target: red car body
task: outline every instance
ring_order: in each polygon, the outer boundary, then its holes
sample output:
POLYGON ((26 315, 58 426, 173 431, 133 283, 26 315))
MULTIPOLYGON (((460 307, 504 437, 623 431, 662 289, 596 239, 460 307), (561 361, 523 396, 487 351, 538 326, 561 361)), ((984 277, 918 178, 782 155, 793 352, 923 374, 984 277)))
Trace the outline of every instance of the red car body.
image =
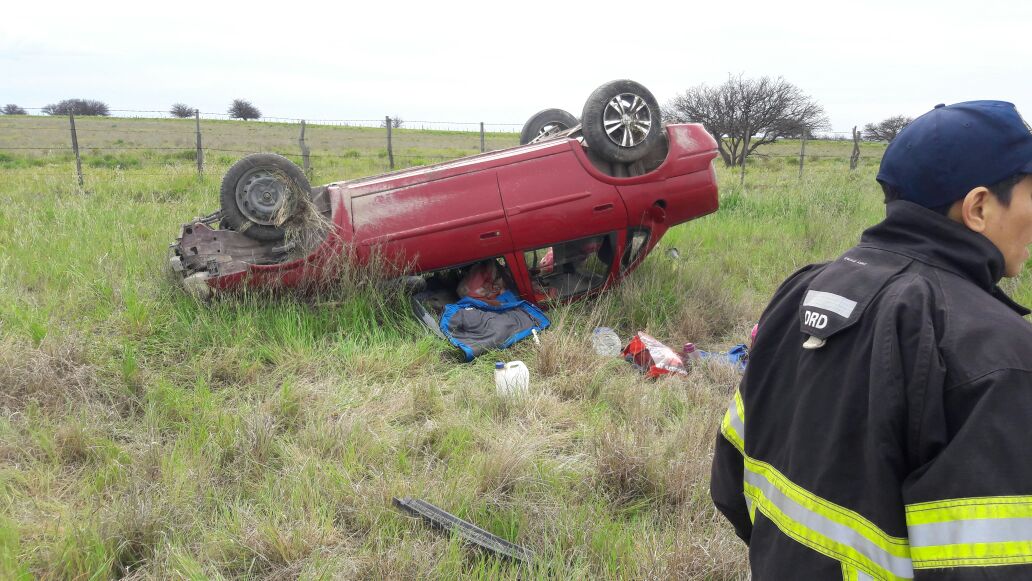
MULTIPOLYGON (((578 139, 556 139, 366 178, 328 184, 324 190, 333 227, 324 241, 305 257, 275 264, 256 264, 220 257, 214 269, 182 272, 185 278, 214 289, 229 290, 244 287, 298 287, 333 279, 339 257, 345 254, 364 264, 378 252, 403 262, 411 273, 423 273, 467 265, 486 259, 503 258, 520 297, 537 303, 550 297, 532 279, 533 265, 528 264, 525 253, 552 245, 608 234, 615 244, 612 260, 604 283, 589 289, 593 292, 612 284, 634 269, 670 227, 718 210, 717 184, 711 161, 717 154, 715 140, 698 124, 679 124, 666 126, 666 154, 653 170, 631 177, 614 177, 598 169, 578 139), (634 253, 626 247, 636 235, 634 253)), ((183 258, 191 253, 190 237, 200 235, 211 242, 222 232, 197 221, 186 226, 175 251, 183 258)))

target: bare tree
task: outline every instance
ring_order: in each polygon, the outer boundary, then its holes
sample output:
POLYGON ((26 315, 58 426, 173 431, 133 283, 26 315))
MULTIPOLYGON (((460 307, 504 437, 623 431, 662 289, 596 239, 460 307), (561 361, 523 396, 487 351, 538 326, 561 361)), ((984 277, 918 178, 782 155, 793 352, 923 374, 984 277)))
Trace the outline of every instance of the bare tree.
MULTIPOLYGON (((395 115, 395 116, 390 117, 391 123, 392 128, 400 128, 404 125, 404 120, 399 116, 395 115)), ((386 125, 386 120, 380 122, 380 127, 385 129, 386 125)))
POLYGON ((890 142, 908 125, 913 121, 913 118, 901 115, 886 118, 878 123, 869 123, 864 126, 863 133, 863 138, 869 141, 885 141, 890 142))
POLYGON ((84 99, 66 99, 54 104, 49 104, 42 108, 43 113, 49 115, 64 115, 73 114, 83 116, 109 116, 109 110, 108 105, 98 100, 84 99))
POLYGON ((179 118, 190 118, 195 116, 195 109, 183 103, 176 103, 171 106, 169 113, 172 117, 179 118))
POLYGON ((261 113, 259 109, 247 100, 239 99, 235 99, 228 110, 228 114, 232 118, 247 120, 252 119, 258 119, 261 117, 261 113))
POLYGON ((27 111, 23 108, 15 104, 6 104, 1 111, 0 109, 0 114, 9 115, 27 115, 27 111))
POLYGON ((717 87, 698 85, 671 99, 664 110, 664 119, 675 122, 700 122, 717 141, 720 155, 727 166, 738 166, 751 153, 761 146, 781 138, 800 137, 804 131, 809 135, 828 127, 828 121, 823 108, 798 88, 780 77, 774 78, 765 76, 757 79, 748 79, 738 74, 717 87))

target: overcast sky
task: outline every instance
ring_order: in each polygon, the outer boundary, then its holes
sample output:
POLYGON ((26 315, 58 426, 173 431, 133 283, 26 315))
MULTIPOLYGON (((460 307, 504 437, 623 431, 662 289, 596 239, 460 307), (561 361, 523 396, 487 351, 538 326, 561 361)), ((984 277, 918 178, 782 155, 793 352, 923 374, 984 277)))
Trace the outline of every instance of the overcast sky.
POLYGON ((12 0, 0 14, 0 104, 13 103, 30 109, 72 97, 100 99, 114 109, 165 109, 179 101, 204 111, 224 112, 232 98, 248 98, 267 116, 318 119, 371 119, 396 114, 407 120, 476 121, 520 124, 540 108, 561 107, 579 116, 585 97, 601 83, 618 78, 633 78, 651 89, 661 102, 699 83, 719 84, 730 74, 782 76, 823 104, 836 131, 897 114, 918 115, 940 102, 993 98, 1014 101, 1029 119, 1032 115, 1032 4, 1017 0, 797 2, 756 1, 708 2, 594 2, 571 6, 556 1, 476 2, 250 2, 241 7, 183 0, 156 3, 52 0, 40 5, 24 0, 12 0))

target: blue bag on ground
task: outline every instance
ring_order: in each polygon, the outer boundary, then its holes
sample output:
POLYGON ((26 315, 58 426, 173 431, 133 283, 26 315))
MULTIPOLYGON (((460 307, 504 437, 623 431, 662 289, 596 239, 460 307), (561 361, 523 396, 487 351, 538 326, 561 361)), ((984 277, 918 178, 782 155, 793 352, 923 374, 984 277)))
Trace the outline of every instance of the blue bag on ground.
POLYGON ((550 322, 540 309, 528 302, 521 300, 511 292, 507 291, 497 296, 498 305, 492 305, 480 300, 467 297, 445 307, 440 320, 440 328, 451 343, 464 352, 467 362, 489 350, 506 348, 530 335, 534 330, 541 331, 549 326, 550 322))
POLYGON ((744 344, 738 344, 725 353, 700 351, 701 358, 706 359, 713 359, 732 366, 740 371, 744 371, 747 365, 749 352, 748 347, 744 344))

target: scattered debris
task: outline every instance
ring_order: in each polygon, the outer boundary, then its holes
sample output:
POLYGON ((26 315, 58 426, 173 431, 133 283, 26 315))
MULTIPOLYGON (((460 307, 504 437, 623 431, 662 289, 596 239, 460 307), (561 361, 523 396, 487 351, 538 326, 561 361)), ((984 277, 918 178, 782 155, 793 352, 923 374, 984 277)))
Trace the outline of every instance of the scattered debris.
POLYGON ((531 303, 520 299, 510 291, 504 291, 496 296, 493 304, 467 296, 454 303, 445 306, 440 319, 439 328, 452 344, 463 352, 467 361, 471 361, 476 357, 490 350, 507 348, 519 341, 531 336, 534 330, 540 331, 550 326, 550 321, 538 307, 531 303))
POLYGON ((681 357, 670 348, 644 332, 638 332, 630 342, 623 350, 624 359, 631 363, 634 367, 650 378, 654 378, 671 373, 687 374, 687 370, 681 357))
POLYGON ((526 396, 529 391, 529 370, 523 361, 516 361, 506 362, 498 361, 495 365, 494 376, 497 394, 501 397, 526 396))
POLYGON ((682 360, 687 361, 694 360, 698 360, 702 358, 701 351, 697 349, 696 344, 689 342, 684 344, 682 351, 682 360))
POLYGON ((394 505, 412 515, 423 519, 436 528, 454 533, 464 540, 490 552, 521 562, 530 563, 535 554, 529 549, 516 545, 482 529, 471 523, 455 516, 434 505, 419 499, 394 497, 393 501, 394 505))
POLYGON ((644 332, 639 332, 622 351, 624 359, 649 378, 653 378, 672 373, 686 375, 688 366, 694 361, 713 361, 731 366, 744 373, 748 360, 749 348, 744 344, 736 345, 726 352, 709 352, 701 350, 693 343, 685 343, 683 352, 679 355, 672 349, 644 332))
POLYGON ((739 344, 732 347, 728 352, 711 352, 699 351, 701 358, 706 360, 710 360, 735 367, 739 372, 744 372, 748 361, 749 353, 749 348, 744 344, 739 344))
POLYGON ((608 327, 596 327, 593 331, 591 339, 592 345, 595 351, 598 355, 610 357, 616 357, 621 355, 623 342, 613 329, 608 327))

